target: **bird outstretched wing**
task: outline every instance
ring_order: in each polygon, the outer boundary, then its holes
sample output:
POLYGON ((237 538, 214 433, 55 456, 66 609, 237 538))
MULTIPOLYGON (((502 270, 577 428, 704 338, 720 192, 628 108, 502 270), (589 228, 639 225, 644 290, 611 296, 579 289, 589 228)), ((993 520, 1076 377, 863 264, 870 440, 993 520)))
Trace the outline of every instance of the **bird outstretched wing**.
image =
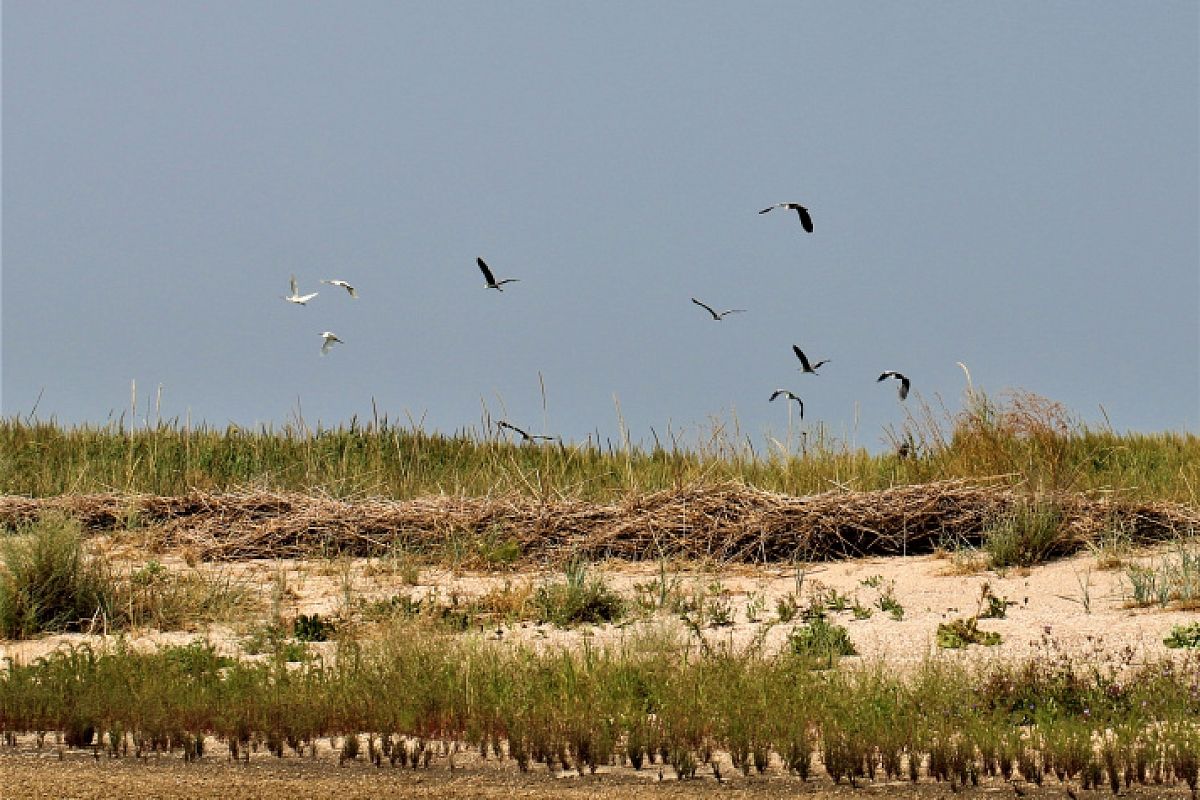
POLYGON ((702 302, 693 297, 691 299, 693 303, 703 308, 708 311, 713 318, 719 320, 720 316, 713 308, 702 302))
POLYGON ((477 257, 477 263, 486 280, 489 285, 495 285, 495 277, 487 264, 481 257, 477 257))
POLYGON ((793 345, 792 348, 794 352, 800 361, 805 372, 807 372, 813 369, 810 363, 804 353, 797 345, 793 345))
POLYGON ((801 224, 804 230, 809 233, 813 233, 813 222, 808 210, 804 207, 797 204, 794 206, 799 216, 801 224))

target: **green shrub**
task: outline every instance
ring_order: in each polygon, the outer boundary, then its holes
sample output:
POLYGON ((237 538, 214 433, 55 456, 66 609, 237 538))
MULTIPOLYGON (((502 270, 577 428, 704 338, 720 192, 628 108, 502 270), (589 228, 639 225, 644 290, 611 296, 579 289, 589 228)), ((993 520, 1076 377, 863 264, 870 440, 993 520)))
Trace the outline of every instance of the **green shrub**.
POLYGON ((78 522, 61 515, 51 515, 23 527, 0 544, 0 632, 4 637, 18 639, 46 632, 83 630, 96 621, 107 621, 111 616, 114 592, 111 579, 84 551, 81 527, 78 522))
POLYGON ((984 549, 988 552, 990 567, 998 569, 1015 566, 1031 566, 1068 549, 1062 529, 1063 516, 1061 508, 1051 501, 1040 499, 1018 503, 1007 513, 999 517, 984 533, 984 549))
POLYGON ((578 624, 592 624, 617 621, 624 615, 624 601, 601 578, 589 576, 586 561, 573 559, 565 568, 565 581, 546 584, 537 589, 533 601, 540 622, 550 622, 562 627, 578 624))
POLYGON ((1200 621, 1189 625, 1175 625, 1172 629, 1170 635, 1164 639, 1164 644, 1171 648, 1186 648, 1191 649, 1200 648, 1200 621))
POLYGON ((1000 634, 995 632, 983 631, 978 628, 978 621, 976 617, 957 619, 949 623, 939 624, 936 637, 938 646, 949 649, 962 649, 971 644, 980 644, 986 646, 998 645, 1002 640, 1000 634))
POLYGON ((857 651, 850 639, 848 631, 844 626, 832 624, 823 616, 813 617, 807 624, 794 627, 788 638, 788 649, 791 654, 806 660, 820 661, 830 665, 836 657, 857 655, 857 651))

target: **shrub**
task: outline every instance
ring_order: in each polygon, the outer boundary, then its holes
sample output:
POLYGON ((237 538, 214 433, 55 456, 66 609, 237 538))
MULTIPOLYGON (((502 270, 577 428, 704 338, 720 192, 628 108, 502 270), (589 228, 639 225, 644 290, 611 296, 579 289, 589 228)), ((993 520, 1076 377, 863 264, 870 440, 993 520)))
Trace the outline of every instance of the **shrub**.
POLYGON ((24 638, 44 632, 81 630, 96 618, 109 619, 114 592, 112 581, 98 565, 86 557, 80 523, 61 515, 48 515, 20 529, 0 545, 0 632, 7 638, 24 638))
POLYGON ((788 644, 790 653, 803 659, 821 661, 831 665, 836 657, 857 655, 857 651, 850 639, 848 631, 844 626, 832 624, 823 616, 813 617, 807 624, 794 627, 789 635, 788 644))
POLYGON ((949 623, 939 624, 937 631, 937 643, 939 647, 950 649, 962 649, 971 644, 980 644, 986 646, 998 645, 1003 640, 999 633, 979 630, 977 617, 957 619, 949 623))
POLYGON ((539 621, 552 623, 564 627, 574 624, 591 624, 616 621, 624 615, 623 599, 600 578, 589 576, 586 561, 574 560, 567 564, 564 582, 546 584, 538 588, 533 599, 539 621))
POLYGON ((1200 621, 1189 625, 1175 625, 1172 629, 1170 635, 1164 639, 1164 644, 1171 648, 1186 648, 1191 649, 1200 648, 1200 621))
POLYGON ((999 517, 984 534, 984 548, 989 553, 990 566, 997 569, 1014 566, 1030 566, 1066 549, 1062 533, 1063 514, 1059 506, 1051 501, 1036 499, 1016 504, 1008 513, 999 517))

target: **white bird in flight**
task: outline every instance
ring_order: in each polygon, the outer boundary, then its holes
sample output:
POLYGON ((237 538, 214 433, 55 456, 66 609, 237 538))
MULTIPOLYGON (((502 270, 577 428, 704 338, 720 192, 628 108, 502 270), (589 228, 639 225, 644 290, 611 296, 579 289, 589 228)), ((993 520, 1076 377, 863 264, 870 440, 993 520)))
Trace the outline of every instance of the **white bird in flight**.
POLYGON ((326 355, 335 343, 345 343, 336 334, 330 331, 326 331, 321 334, 323 338, 323 343, 321 349, 321 355, 326 355))
POLYGON ((322 279, 321 283, 332 285, 345 289, 351 297, 357 299, 358 295, 355 288, 345 280, 337 279, 322 279))
POLYGON ((308 301, 317 296, 318 292, 315 292, 301 296, 298 292, 297 280, 293 273, 290 280, 291 295, 283 298, 290 302, 301 305, 305 305, 308 301))

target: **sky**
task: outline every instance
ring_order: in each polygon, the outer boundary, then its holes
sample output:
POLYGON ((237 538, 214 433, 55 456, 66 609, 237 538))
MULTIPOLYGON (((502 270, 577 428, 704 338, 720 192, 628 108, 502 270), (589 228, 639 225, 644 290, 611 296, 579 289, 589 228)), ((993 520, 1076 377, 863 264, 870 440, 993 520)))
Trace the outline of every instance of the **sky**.
POLYGON ((1133 431, 1200 430, 1200 10, 1195 2, 846 3, 842 2, 451 2, 3 2, 2 257, 0 264, 0 412, 79 425, 129 415, 134 381, 138 416, 225 425, 341 424, 378 414, 449 434, 498 419, 568 440, 675 433, 685 443, 720 425, 758 444, 788 432, 789 409, 766 398, 779 387, 804 398, 806 417, 789 424, 875 450, 919 403, 961 408, 966 363, 978 390, 1029 390, 1062 403, 1085 422, 1133 431), (755 212, 785 200, 804 203, 816 227, 806 234, 792 211, 755 212), (515 284, 489 291, 474 263, 478 255, 515 284), (290 275, 319 296, 305 307, 284 302, 290 275), (902 405, 893 382, 875 382, 884 369, 909 375, 914 391, 902 405), (816 375, 800 375, 792 344, 829 363, 816 375), (746 311, 715 322, 689 299, 746 311), (358 300, 319 279, 344 278, 359 288, 358 300), (321 357, 321 333, 329 329, 345 341, 321 357))

